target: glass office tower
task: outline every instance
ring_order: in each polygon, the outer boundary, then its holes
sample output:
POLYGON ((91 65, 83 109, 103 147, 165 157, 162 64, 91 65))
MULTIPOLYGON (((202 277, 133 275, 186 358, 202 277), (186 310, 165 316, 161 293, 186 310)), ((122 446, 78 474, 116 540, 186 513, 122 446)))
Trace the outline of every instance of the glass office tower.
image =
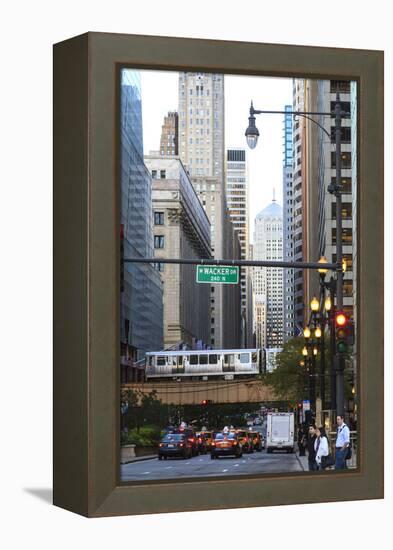
MULTIPOLYGON (((143 142, 141 88, 140 75, 138 71, 123 68, 121 75, 121 114, 120 126, 121 131, 120 154, 121 216, 121 233, 124 237, 124 257, 154 257, 153 248, 153 232, 151 182, 151 177, 143 161, 143 142)), ((135 362, 143 357, 146 351, 163 349, 163 293, 160 275, 156 269, 149 264, 126 263, 124 267, 124 282, 121 294, 121 353, 123 370, 134 366, 135 362)))

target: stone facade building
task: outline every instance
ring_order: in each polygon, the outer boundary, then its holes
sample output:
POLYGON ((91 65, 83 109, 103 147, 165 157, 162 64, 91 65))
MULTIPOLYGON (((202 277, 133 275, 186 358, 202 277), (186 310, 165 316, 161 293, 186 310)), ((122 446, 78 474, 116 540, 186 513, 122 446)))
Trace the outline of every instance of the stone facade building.
POLYGON ((154 255, 157 259, 156 267, 160 273, 163 282, 164 302, 164 348, 178 348, 185 345, 189 348, 206 347, 210 342, 210 285, 196 283, 195 265, 165 264, 159 262, 159 258, 207 258, 211 257, 210 238, 210 223, 179 157, 155 155, 145 155, 145 163, 153 178, 152 196, 154 231, 154 255))

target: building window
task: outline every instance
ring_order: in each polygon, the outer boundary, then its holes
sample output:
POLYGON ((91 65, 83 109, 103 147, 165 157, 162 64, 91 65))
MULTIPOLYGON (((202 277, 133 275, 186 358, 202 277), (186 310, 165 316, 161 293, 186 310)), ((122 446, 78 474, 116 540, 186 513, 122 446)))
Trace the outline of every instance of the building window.
POLYGON ((166 179, 166 170, 160 170, 160 178, 162 179, 166 179))
MULTIPOLYGON (((342 169, 351 169, 351 152, 342 152, 341 155, 341 165, 342 169)), ((336 168, 336 154, 335 152, 331 152, 331 166, 332 168, 336 168)))
POLYGON ((154 224, 157 225, 164 225, 164 212, 160 212, 156 211, 154 213, 154 224))
MULTIPOLYGON (((342 241, 343 245, 351 245, 352 243, 352 228, 343 228, 342 231, 342 241)), ((336 228, 332 228, 332 243, 336 245, 336 228)))
POLYGON ((152 170, 152 178, 155 179, 157 178, 157 170, 152 170))
POLYGON ((158 235, 154 235, 154 248, 157 249, 163 249, 164 247, 164 236, 158 235))
POLYGON ((331 80, 330 83, 330 92, 332 93, 341 92, 346 93, 350 93, 350 81, 336 80, 331 80))
MULTIPOLYGON (((351 143, 351 127, 341 127, 341 142, 346 144, 351 143)), ((335 143, 336 136, 335 127, 331 127, 331 143, 335 143)))
MULTIPOLYGON (((352 203, 342 203, 342 218, 349 219, 353 218, 352 217, 352 203)), ((335 202, 332 202, 331 207, 332 205, 332 219, 336 219, 337 211, 337 206, 335 202)))
MULTIPOLYGON (((341 180, 341 192, 344 194, 351 194, 352 192, 352 178, 350 177, 342 177, 341 180)), ((331 183, 334 185, 336 184, 336 177, 332 177, 331 183)))

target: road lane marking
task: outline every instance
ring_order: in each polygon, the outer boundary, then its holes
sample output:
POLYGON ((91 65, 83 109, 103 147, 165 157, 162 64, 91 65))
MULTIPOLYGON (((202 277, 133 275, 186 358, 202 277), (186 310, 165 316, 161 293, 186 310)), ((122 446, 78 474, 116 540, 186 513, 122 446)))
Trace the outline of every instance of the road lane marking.
POLYGON ((221 471, 224 473, 228 471, 228 470, 229 469, 225 469, 221 471))
POLYGON ((146 472, 142 472, 142 474, 148 474, 152 473, 148 471, 146 472))
POLYGON ((239 465, 240 464, 235 464, 234 467, 238 467, 239 465))

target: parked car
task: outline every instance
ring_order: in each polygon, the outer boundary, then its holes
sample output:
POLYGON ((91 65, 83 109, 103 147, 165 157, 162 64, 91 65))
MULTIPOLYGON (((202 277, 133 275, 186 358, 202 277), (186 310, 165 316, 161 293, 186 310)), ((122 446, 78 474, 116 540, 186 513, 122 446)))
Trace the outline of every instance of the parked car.
POLYGON ((184 434, 179 434, 175 433, 171 433, 164 436, 159 444, 158 457, 159 460, 165 459, 165 460, 169 457, 180 457, 184 459, 192 457, 192 445, 184 434))
POLYGON ((233 455, 234 457, 239 458, 242 456, 242 446, 238 437, 236 433, 231 432, 227 433, 217 433, 214 440, 212 444, 211 455, 211 459, 217 458, 220 456, 229 456, 233 455))

